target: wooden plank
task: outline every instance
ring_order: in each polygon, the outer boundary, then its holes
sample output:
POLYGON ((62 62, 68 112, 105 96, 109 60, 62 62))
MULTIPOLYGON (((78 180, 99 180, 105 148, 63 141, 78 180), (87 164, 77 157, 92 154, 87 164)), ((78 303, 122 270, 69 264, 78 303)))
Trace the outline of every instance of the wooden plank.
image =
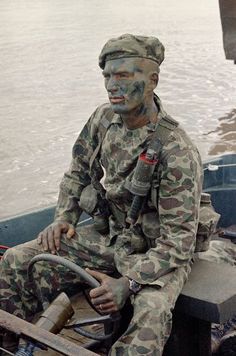
POLYGON ((79 355, 84 356, 92 356, 96 354, 81 347, 59 336, 53 334, 17 317, 2 310, 0 310, 0 326, 19 335, 24 335, 33 339, 64 355, 71 356, 79 355))
MULTIPOLYGON (((70 321, 70 325, 77 320, 81 319, 85 319, 99 316, 90 306, 87 302, 83 294, 84 293, 79 293, 70 298, 75 313, 73 317, 70 321)), ((77 345, 82 346, 87 344, 91 342, 91 340, 77 333, 72 329, 62 329, 59 335, 77 345)), ((35 352, 35 356, 45 356, 43 355, 52 356, 58 356, 61 354, 55 351, 51 350, 44 351, 40 350, 35 352)), ((104 331, 101 325, 95 325, 93 326, 87 327, 85 328, 91 332, 100 333, 104 331)), ((96 353, 99 355, 103 355, 103 351, 97 348, 96 349, 96 353)))

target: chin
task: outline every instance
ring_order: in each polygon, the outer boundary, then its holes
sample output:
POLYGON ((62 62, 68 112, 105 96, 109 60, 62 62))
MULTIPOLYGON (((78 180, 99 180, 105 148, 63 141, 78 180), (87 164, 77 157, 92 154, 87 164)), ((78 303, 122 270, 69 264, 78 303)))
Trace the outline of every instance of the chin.
POLYGON ((114 112, 118 114, 122 114, 122 113, 124 114, 129 112, 130 111, 125 105, 115 104, 111 104, 111 107, 114 112))

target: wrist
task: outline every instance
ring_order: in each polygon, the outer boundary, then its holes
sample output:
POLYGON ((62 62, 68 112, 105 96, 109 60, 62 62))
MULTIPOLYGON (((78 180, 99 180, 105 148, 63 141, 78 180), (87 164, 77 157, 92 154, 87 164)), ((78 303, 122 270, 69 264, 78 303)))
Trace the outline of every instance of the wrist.
POLYGON ((135 295, 139 293, 142 288, 142 285, 135 281, 136 280, 130 279, 128 276, 127 278, 129 286, 129 289, 130 295, 135 295))

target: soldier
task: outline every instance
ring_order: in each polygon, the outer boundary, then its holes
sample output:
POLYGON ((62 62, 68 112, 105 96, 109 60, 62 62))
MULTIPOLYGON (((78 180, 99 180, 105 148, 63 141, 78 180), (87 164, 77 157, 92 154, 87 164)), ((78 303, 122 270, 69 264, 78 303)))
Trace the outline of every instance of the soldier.
POLYGON ((195 239, 197 230, 202 179, 201 160, 198 151, 182 128, 166 114, 159 98, 154 92, 158 82, 160 66, 164 58, 164 47, 157 38, 126 34, 116 38, 109 40, 102 49, 99 59, 99 65, 102 69, 109 102, 97 108, 82 130, 73 148, 73 158, 69 171, 65 174, 60 186, 60 190, 54 222, 38 235, 36 240, 9 249, 2 259, 0 275, 0 307, 22 318, 29 320, 38 308, 39 301, 35 290, 41 290, 44 295, 49 295, 65 287, 69 288, 78 282, 78 278, 66 272, 63 267, 50 267, 43 262, 35 266, 34 285, 30 284, 26 275, 27 266, 32 257, 42 252, 57 253, 86 268, 90 274, 100 281, 101 286, 90 291, 91 302, 104 314, 111 313, 121 309, 129 297, 133 308, 133 317, 125 333, 116 341, 111 350, 111 355, 162 355, 163 349, 171 330, 172 316, 171 312, 184 284, 188 277, 195 246, 195 239), (76 228, 82 209, 94 216, 95 224, 89 226, 76 228), (144 170, 149 171, 147 180, 144 170), (106 175, 101 185, 104 170, 106 175))

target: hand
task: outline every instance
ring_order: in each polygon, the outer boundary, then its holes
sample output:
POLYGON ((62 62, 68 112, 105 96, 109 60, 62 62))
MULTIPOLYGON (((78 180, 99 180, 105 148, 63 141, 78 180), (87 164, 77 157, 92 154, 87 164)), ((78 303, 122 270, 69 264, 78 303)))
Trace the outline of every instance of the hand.
POLYGON ((100 286, 91 290, 89 294, 90 294, 92 304, 99 309, 101 313, 108 314, 116 312, 122 308, 130 294, 128 278, 126 277, 122 277, 118 279, 110 277, 103 273, 94 270, 86 269, 89 274, 98 280, 101 284, 100 286))
POLYGON ((63 233, 66 233, 66 237, 70 239, 72 237, 75 235, 75 227, 67 222, 63 221, 55 221, 44 229, 43 231, 38 234, 37 240, 38 244, 41 244, 44 250, 45 251, 49 251, 48 250, 53 254, 60 250, 60 243, 61 237, 63 233))

